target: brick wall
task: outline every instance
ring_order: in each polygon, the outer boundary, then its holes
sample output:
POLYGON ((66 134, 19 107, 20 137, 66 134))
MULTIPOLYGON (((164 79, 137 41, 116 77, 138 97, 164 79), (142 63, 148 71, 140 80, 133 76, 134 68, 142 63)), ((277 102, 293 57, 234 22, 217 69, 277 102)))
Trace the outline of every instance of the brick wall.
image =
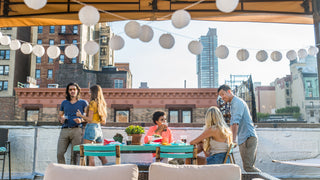
POLYGON ((15 97, 0 97, 0 120, 14 120, 15 101, 15 97))

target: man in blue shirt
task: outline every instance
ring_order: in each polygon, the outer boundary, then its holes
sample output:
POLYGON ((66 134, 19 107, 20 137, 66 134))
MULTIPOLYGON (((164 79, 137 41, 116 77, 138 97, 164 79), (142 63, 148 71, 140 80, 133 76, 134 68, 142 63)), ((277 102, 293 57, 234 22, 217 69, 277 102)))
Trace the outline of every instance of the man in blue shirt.
POLYGON ((256 158, 257 144, 258 141, 257 136, 248 106, 243 100, 233 94, 231 88, 227 85, 223 85, 218 88, 218 93, 225 102, 230 102, 231 108, 231 117, 230 124, 233 135, 233 142, 237 143, 236 142, 236 138, 238 134, 238 141, 240 153, 242 159, 243 165, 244 170, 248 172, 260 172, 260 170, 254 166, 256 158))
POLYGON ((62 128, 60 134, 58 142, 57 153, 57 157, 58 163, 65 164, 65 159, 64 155, 70 143, 71 143, 72 147, 71 154, 71 164, 76 164, 76 157, 73 151, 73 146, 81 144, 82 136, 82 125, 83 119, 76 116, 76 112, 79 110, 82 114, 85 112, 88 105, 87 101, 80 99, 80 92, 81 90, 78 84, 74 83, 67 84, 66 93, 66 99, 61 103, 58 120, 62 124, 62 128))

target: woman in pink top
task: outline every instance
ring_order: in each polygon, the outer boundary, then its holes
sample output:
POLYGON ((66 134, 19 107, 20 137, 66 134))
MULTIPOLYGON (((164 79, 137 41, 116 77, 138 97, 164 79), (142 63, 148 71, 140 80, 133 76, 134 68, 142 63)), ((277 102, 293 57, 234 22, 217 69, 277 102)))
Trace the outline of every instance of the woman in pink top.
POLYGON ((156 126, 151 126, 148 131, 144 138, 144 142, 145 144, 149 143, 148 140, 148 136, 151 136, 155 134, 162 136, 162 139, 168 141, 165 143, 171 143, 173 142, 172 133, 171 131, 165 123, 166 123, 166 119, 165 112, 161 111, 157 111, 153 113, 153 115, 152 119, 155 125, 156 126))

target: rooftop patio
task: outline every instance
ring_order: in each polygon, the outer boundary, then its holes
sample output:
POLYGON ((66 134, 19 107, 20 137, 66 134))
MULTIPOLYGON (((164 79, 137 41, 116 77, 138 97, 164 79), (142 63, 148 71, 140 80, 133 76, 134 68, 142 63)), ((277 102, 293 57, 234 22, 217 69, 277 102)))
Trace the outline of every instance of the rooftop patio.
MULTIPOLYGON (((273 163, 272 160, 290 160, 299 159, 320 158, 319 154, 320 150, 320 128, 263 128, 258 125, 257 130, 259 138, 256 166, 264 172, 278 178, 320 178, 320 173, 319 168, 288 165, 277 163, 273 163)), ((1 126, 1 128, 9 128, 9 140, 11 141, 12 175, 13 179, 23 179, 42 178, 48 164, 56 162, 56 153, 59 130, 59 126, 1 126)), ((188 141, 200 134, 203 129, 199 127, 172 127, 174 138, 176 139, 182 135, 188 135, 188 141)), ((139 155, 123 154, 121 159, 121 163, 136 162, 140 163, 151 162, 152 158, 151 154, 143 154, 139 155)), ((104 138, 112 138, 116 133, 120 133, 125 136, 124 127, 103 127, 104 138)), ((242 166, 238 147, 234 152, 236 164, 242 166)), ((70 162, 70 148, 66 154, 67 162, 70 162)), ((5 177, 8 177, 8 163, 6 163, 5 177)), ((114 162, 114 159, 109 159, 110 162, 114 162)), ((243 177, 249 177, 247 174, 243 177)), ((99 165, 98 160, 96 165, 99 165)))

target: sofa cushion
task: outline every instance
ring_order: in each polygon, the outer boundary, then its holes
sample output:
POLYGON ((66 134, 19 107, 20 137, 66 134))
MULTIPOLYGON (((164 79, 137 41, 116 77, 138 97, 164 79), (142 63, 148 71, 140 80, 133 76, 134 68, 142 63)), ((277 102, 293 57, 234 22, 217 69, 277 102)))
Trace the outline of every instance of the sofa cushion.
POLYGON ((84 166, 69 165, 52 163, 47 168, 44 176, 44 180, 73 180, 71 179, 80 180, 103 180, 107 179, 128 180, 138 180, 138 169, 137 165, 131 164, 125 164, 106 166, 98 166, 94 167, 84 166))
POLYGON ((152 163, 149 169, 149 180, 192 180, 196 179, 203 180, 241 180, 241 170, 239 166, 234 164, 228 164, 206 165, 175 165, 160 163, 152 163))

